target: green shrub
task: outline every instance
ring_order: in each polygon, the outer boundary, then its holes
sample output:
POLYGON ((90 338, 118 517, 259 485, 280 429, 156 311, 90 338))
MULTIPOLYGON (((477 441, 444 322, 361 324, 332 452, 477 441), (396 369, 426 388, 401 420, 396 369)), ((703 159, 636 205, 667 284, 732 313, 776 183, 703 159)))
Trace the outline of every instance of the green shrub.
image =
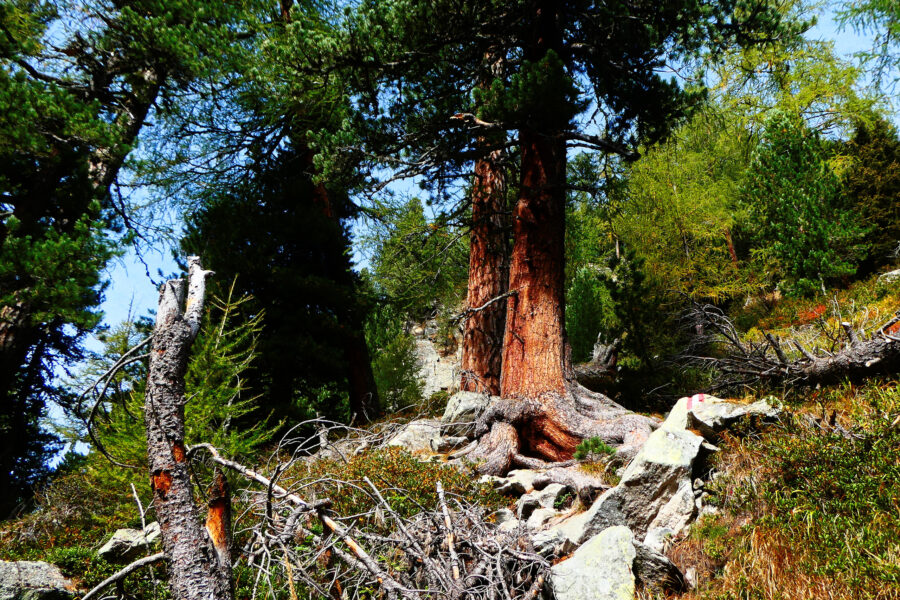
POLYGON ((584 440, 578 445, 574 454, 574 458, 580 460, 587 458, 593 455, 612 455, 616 453, 615 449, 608 445, 600 437, 593 437, 584 440))

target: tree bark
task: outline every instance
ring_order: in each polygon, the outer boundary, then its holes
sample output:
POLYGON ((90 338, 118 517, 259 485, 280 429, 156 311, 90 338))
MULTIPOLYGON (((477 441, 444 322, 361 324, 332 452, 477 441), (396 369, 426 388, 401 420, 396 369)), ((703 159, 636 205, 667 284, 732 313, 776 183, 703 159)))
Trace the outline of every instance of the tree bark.
POLYGON ((230 511, 223 498, 227 491, 221 479, 214 485, 207 524, 209 529, 202 526, 198 509, 194 502, 190 471, 185 444, 184 406, 186 402, 184 377, 187 367, 190 348, 198 332, 204 303, 205 279, 210 273, 202 270, 198 257, 189 257, 189 281, 186 302, 184 280, 168 280, 161 288, 149 368, 145 407, 148 455, 154 509, 160 524, 163 547, 169 566, 171 592, 175 600, 233 600, 230 563, 227 548, 223 548, 227 535, 227 516, 230 511))
MULTIPOLYGON (((507 306, 500 301, 485 307, 488 302, 508 292, 509 258, 505 212, 506 177, 498 163, 502 153, 496 150, 476 161, 472 198, 472 218, 468 280, 467 305, 469 309, 486 308, 467 316, 464 327, 461 390, 496 395, 501 394, 501 372, 503 341, 507 306)), ((483 145, 488 143, 484 137, 478 141, 483 145)))
POLYGON ((520 132, 522 167, 521 191, 513 217, 514 242, 511 259, 509 287, 514 293, 508 300, 503 356, 502 396, 509 398, 533 398, 549 392, 563 395, 566 390, 566 375, 569 365, 564 325, 564 222, 566 153, 565 142, 527 129, 520 132))

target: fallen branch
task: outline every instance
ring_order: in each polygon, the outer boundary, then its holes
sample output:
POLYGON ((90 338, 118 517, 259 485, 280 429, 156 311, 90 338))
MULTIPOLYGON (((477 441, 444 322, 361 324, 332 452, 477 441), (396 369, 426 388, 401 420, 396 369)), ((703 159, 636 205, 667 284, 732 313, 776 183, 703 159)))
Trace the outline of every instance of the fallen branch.
POLYGON ((716 368, 724 377, 719 387, 756 381, 776 381, 807 384, 831 383, 847 379, 855 380, 883 373, 896 373, 900 368, 900 338, 886 334, 886 330, 900 320, 900 311, 867 337, 862 337, 849 322, 840 322, 847 341, 842 345, 836 338, 834 351, 819 350, 817 354, 806 348, 797 340, 789 340, 802 356, 793 359, 787 355, 781 342, 768 332, 764 332, 765 342, 742 342, 735 326, 721 310, 713 306, 696 304, 686 317, 692 327, 699 323, 706 334, 698 337, 683 358, 687 360, 716 368))
POLYGON ((80 600, 90 600, 101 591, 110 585, 123 579, 130 574, 144 567, 161 561, 165 559, 164 551, 137 560, 128 565, 106 579, 89 591, 80 600))

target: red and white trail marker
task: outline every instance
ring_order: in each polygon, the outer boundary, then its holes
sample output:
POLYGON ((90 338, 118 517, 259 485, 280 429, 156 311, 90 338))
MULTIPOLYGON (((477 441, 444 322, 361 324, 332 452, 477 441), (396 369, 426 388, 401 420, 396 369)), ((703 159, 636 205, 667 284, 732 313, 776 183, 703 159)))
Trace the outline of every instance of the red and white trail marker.
POLYGON ((686 407, 689 412, 692 409, 693 403, 695 401, 702 403, 705 398, 705 394, 701 393, 700 394, 696 394, 692 396, 687 399, 686 407))

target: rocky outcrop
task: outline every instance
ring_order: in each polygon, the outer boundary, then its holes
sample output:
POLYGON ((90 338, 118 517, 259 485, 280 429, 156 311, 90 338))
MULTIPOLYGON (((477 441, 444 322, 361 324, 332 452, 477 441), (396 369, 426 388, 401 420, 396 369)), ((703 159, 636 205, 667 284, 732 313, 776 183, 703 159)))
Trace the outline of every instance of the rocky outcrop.
MULTIPOLYGON (((585 512, 551 522, 548 527, 529 535, 534 550, 546 556, 561 556, 574 551, 577 556, 605 531, 626 529, 631 534, 636 556, 632 570, 639 584, 648 589, 681 591, 686 588, 685 578, 663 553, 670 540, 689 525, 703 508, 704 481, 697 476, 703 474, 706 455, 718 449, 703 438, 714 439, 722 431, 745 416, 765 420, 776 419, 781 409, 763 401, 748 404, 707 397, 680 398, 661 427, 651 433, 631 462, 621 472, 620 482, 600 495, 585 512)), ((519 508, 541 506, 540 492, 530 492, 520 499, 519 508)), ((552 469, 531 477, 532 487, 543 488, 552 469)), ((581 588, 576 587, 571 598, 581 597, 581 588)))
POLYGON ((552 567, 550 572, 549 587, 557 600, 633 600, 635 591, 635 578, 632 568, 637 553, 633 541, 633 534, 627 527, 618 526, 608 528, 593 537, 575 551, 570 558, 552 567))
POLYGON ((22 561, 14 562, 0 561, 0 600, 67 600, 74 597, 74 584, 63 576, 58 567, 49 563, 37 561, 22 561))
POLYGON ((433 325, 414 332, 416 338, 415 342, 416 346, 415 352, 419 367, 419 377, 423 384, 423 398, 428 399, 437 392, 445 392, 452 393, 459 389, 460 381, 460 358, 459 351, 445 356, 439 353, 436 346, 429 336, 433 329, 433 325))
POLYGON ((117 530, 104 546, 99 549, 97 555, 111 562, 131 562, 153 546, 160 536, 160 525, 156 522, 151 522, 144 530, 122 528, 117 530))

